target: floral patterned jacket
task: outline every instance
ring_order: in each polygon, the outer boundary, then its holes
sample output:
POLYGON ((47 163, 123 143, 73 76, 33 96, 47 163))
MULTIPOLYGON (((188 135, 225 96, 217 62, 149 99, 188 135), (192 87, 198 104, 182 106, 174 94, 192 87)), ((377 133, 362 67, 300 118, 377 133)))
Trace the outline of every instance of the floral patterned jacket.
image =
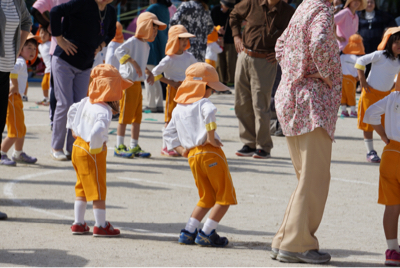
POLYGON ((186 2, 183 2, 179 7, 170 22, 171 26, 179 24, 184 26, 188 32, 193 34, 197 37, 193 38, 190 38, 190 43, 191 47, 187 50, 200 62, 204 62, 207 46, 207 36, 214 30, 214 25, 209 11, 207 11, 203 8, 202 4, 194 1, 190 1, 186 2))
POLYGON ((297 9, 286 29, 278 40, 275 47, 276 57, 282 68, 282 78, 275 97, 275 102, 278 119, 282 126, 283 133, 287 136, 295 136, 308 133, 319 127, 324 128, 333 141, 339 105, 341 100, 341 88, 342 76, 338 45, 334 33, 332 4, 327 0, 304 0, 297 9), (333 83, 332 89, 320 79, 312 78, 304 78, 305 75, 317 73, 318 71, 324 78, 329 77, 333 83))

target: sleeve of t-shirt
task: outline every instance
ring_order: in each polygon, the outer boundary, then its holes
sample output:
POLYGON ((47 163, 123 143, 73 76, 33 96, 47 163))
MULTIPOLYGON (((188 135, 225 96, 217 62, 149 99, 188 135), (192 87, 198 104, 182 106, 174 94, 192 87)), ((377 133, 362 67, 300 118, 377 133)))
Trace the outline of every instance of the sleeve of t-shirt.
POLYGON ((338 13, 334 15, 334 20, 335 24, 338 24, 343 21, 346 16, 346 12, 344 8, 343 10, 339 11, 338 13))
POLYGON ((42 57, 44 63, 46 67, 50 67, 51 65, 51 57, 49 53, 50 47, 48 46, 43 45, 39 45, 39 51, 42 57))
POLYGON ((14 66, 13 70, 10 73, 10 78, 13 79, 17 79, 19 74, 23 71, 24 63, 22 61, 18 60, 17 60, 15 65, 14 66))
POLYGON ((159 75, 167 70, 169 65, 170 59, 170 57, 169 56, 165 56, 160 62, 152 71, 153 75, 155 76, 159 75))
POLYGON ((172 118, 167 127, 163 132, 163 137, 166 143, 168 151, 169 150, 171 150, 181 145, 178 135, 176 127, 175 118, 173 115, 172 118))
POLYGON ((133 39, 129 39, 121 45, 115 50, 114 54, 116 58, 120 61, 120 64, 125 64, 128 59, 132 57, 130 56, 131 48, 133 45, 133 39))
POLYGON ((79 103, 75 103, 72 105, 70 107, 67 114, 67 128, 72 130, 75 131, 74 121, 75 119, 76 113, 81 102, 77 102, 79 103))
POLYGON ((216 115, 217 109, 211 101, 206 101, 201 105, 201 109, 202 115, 205 125, 207 131, 209 131, 217 129, 216 119, 216 115))
POLYGON ((104 143, 103 136, 108 134, 107 133, 107 128, 108 118, 106 114, 101 113, 97 115, 96 121, 91 131, 90 136, 90 147, 89 152, 92 154, 97 154, 102 152, 103 144, 104 143))
POLYGON ((383 55, 383 51, 375 51, 375 52, 365 55, 357 59, 357 61, 355 65, 355 68, 365 71, 366 67, 366 65, 379 61, 383 55))
POLYGON ((373 125, 380 125, 381 123, 381 116, 385 113, 388 100, 390 96, 390 94, 383 99, 375 103, 369 107, 365 113, 363 121, 365 123, 373 125))
POLYGON ((54 1, 52 0, 37 0, 33 5, 32 7, 36 9, 42 13, 46 12, 44 11, 49 11, 53 8, 54 4, 54 1))
POLYGON ((222 52, 223 51, 221 47, 215 42, 211 44, 211 49, 214 53, 218 54, 222 52))

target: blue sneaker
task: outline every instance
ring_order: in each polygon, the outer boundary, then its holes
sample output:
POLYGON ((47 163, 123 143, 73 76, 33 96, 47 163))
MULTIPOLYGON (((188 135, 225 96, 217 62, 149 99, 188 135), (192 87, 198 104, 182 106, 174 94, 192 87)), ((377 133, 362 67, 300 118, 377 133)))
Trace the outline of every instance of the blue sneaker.
POLYGON ((185 229, 182 229, 180 234, 178 242, 181 244, 189 245, 193 245, 198 232, 197 233, 197 228, 194 233, 191 233, 185 229))
POLYGON ((223 247, 227 246, 229 242, 227 238, 225 237, 221 237, 216 233, 215 229, 208 235, 207 235, 200 229, 195 240, 195 243, 201 246, 221 247, 223 247))
POLYGON ((126 147, 125 145, 121 144, 119 146, 114 148, 114 156, 118 157, 129 158, 134 158, 134 157, 133 153, 129 152, 126 147))
POLYGON ((151 154, 147 152, 143 151, 139 145, 137 145, 137 146, 133 148, 130 148, 126 151, 130 153, 131 153, 136 157, 148 158, 151 157, 151 154))

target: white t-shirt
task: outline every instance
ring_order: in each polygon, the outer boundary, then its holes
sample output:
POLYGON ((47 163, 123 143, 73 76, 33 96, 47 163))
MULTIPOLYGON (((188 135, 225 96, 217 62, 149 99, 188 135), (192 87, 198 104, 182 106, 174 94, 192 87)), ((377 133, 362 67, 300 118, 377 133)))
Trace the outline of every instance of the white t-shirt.
POLYGON ((217 61, 218 57, 218 54, 222 52, 223 51, 221 47, 216 43, 218 42, 215 42, 207 44, 206 54, 205 59, 214 60, 212 61, 217 61))
POLYGON ((108 44, 107 49, 107 51, 105 59, 105 63, 113 65, 115 68, 119 70, 120 64, 119 60, 118 60, 114 54, 116 49, 122 44, 120 43, 112 41, 108 44))
POLYGON ((387 136, 389 140, 394 140, 400 143, 400 92, 394 91, 387 96, 381 100, 370 106, 365 113, 363 121, 368 124, 377 125, 381 125, 381 115, 385 113, 385 131, 387 136))
POLYGON ((150 47, 147 42, 142 41, 133 36, 127 40, 116 49, 114 54, 119 61, 125 56, 128 56, 137 62, 140 67, 143 75, 139 77, 133 65, 127 62, 123 64, 120 64, 119 70, 123 78, 128 79, 132 81, 145 81, 145 72, 150 51, 150 47))
POLYGON ((343 75, 350 75, 354 77, 358 77, 357 69, 354 67, 357 61, 357 60, 360 56, 349 54, 342 54, 340 57, 343 75))
MULTIPOLYGON (((177 105, 172 114, 172 118, 167 127, 164 131, 163 134, 168 150, 171 150, 181 145, 183 148, 190 149, 202 145, 207 140, 207 129, 216 129, 216 115, 217 109, 209 99, 205 98, 191 104, 177 104, 177 105)), ((215 131, 215 139, 221 141, 217 133, 215 131)))
POLYGON ((165 56, 161 61, 152 71, 153 75, 156 76, 162 73, 164 73, 165 78, 172 80, 176 82, 180 82, 184 80, 186 76, 185 77, 185 72, 188 67, 193 64, 197 62, 197 61, 194 57, 190 52, 185 51, 180 55, 175 54, 170 56, 165 56))
POLYGON ((21 97, 24 93, 26 88, 26 85, 28 78, 27 66, 25 60, 21 56, 19 57, 18 57, 13 69, 10 74, 10 87, 11 85, 11 78, 17 79, 18 83, 18 90, 21 97))
POLYGON ((400 59, 392 60, 388 58, 384 55, 384 51, 375 51, 375 52, 365 55, 359 58, 355 66, 358 69, 365 70, 365 66, 370 63, 372 63, 371 70, 367 79, 368 84, 375 89, 381 91, 385 92, 391 90, 393 87, 393 82, 396 76, 400 71, 400 59))
POLYGON ((103 143, 108 141, 108 131, 111 121, 112 116, 112 112, 111 107, 105 103, 99 103, 91 104, 88 97, 86 97, 79 102, 72 105, 69 109, 67 117, 67 128, 72 129, 76 135, 80 137, 85 141, 90 143, 90 153, 99 153, 99 149, 103 147, 103 143))
POLYGON ((47 42, 38 46, 40 54, 46 67, 45 69, 45 73, 50 73, 51 71, 51 60, 50 49, 51 43, 52 42, 48 41, 47 42))
POLYGON ((107 53, 107 47, 103 47, 103 48, 100 52, 99 51, 96 55, 94 59, 93 65, 92 68, 96 67, 98 65, 105 63, 106 51, 107 53))

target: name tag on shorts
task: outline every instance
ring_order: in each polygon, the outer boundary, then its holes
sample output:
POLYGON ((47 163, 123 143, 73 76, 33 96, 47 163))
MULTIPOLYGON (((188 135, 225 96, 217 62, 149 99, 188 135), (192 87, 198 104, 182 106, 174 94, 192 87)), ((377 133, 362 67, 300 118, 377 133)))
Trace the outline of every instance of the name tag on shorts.
POLYGON ((217 162, 210 164, 209 165, 210 168, 216 166, 217 164, 217 162))

